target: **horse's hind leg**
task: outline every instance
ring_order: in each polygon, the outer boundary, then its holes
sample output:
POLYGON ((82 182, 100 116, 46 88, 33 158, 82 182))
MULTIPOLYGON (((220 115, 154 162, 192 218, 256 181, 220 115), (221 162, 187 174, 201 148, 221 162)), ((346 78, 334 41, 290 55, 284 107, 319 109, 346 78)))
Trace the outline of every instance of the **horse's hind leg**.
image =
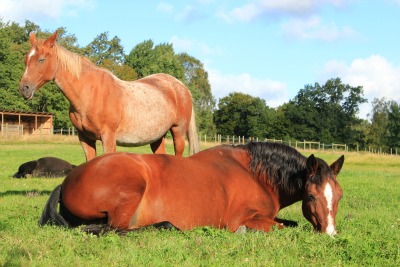
POLYGON ((158 154, 166 154, 165 143, 165 137, 163 137, 158 140, 150 144, 151 148, 153 152, 153 153, 158 154))
POLYGON ((182 156, 184 151, 185 145, 185 135, 186 135, 184 131, 182 131, 182 127, 175 126, 171 128, 171 132, 173 137, 174 147, 175 155, 182 156))

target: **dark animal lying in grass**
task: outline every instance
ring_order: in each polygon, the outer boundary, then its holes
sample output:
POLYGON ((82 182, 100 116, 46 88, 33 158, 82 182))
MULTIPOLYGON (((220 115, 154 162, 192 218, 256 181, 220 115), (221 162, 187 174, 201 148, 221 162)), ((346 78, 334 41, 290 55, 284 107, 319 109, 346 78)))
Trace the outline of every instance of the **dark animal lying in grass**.
POLYGON ((13 175, 13 178, 26 178, 28 174, 32 177, 62 177, 67 175, 75 166, 64 160, 54 157, 44 157, 37 160, 31 161, 24 163, 19 167, 18 172, 13 175))

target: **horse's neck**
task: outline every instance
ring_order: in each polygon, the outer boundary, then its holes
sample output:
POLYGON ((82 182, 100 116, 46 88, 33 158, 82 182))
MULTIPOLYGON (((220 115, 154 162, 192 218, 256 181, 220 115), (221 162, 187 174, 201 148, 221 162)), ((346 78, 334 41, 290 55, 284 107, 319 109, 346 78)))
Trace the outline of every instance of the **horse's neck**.
POLYGON ((280 209, 282 209, 295 203, 301 200, 303 196, 304 190, 295 192, 296 193, 290 194, 288 193, 283 190, 278 190, 278 194, 280 206, 280 209))
POLYGON ((87 83, 92 83, 91 78, 86 76, 90 75, 90 71, 85 70, 91 63, 85 59, 81 59, 80 65, 82 63, 81 69, 78 73, 76 72, 72 72, 68 67, 64 67, 59 61, 58 70, 55 76, 54 81, 59 88, 69 101, 72 106, 78 107, 83 105, 87 102, 85 88, 90 88, 87 83))
POLYGON ((280 209, 284 209, 283 208, 291 205, 303 199, 303 196, 305 188, 305 178, 303 171, 298 171, 289 175, 293 178, 290 182, 290 187, 293 187, 293 189, 283 188, 283 187, 275 189, 278 195, 280 204, 280 209))

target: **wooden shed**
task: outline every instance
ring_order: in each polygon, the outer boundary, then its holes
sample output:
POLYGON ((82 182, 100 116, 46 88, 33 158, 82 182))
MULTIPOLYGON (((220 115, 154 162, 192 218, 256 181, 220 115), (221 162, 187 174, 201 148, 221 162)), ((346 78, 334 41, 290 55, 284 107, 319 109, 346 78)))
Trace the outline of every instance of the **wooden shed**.
POLYGON ((1 125, 0 132, 1 136, 14 135, 48 135, 53 134, 53 114, 45 112, 30 112, 20 111, 4 110, 0 110, 1 120, 1 125))

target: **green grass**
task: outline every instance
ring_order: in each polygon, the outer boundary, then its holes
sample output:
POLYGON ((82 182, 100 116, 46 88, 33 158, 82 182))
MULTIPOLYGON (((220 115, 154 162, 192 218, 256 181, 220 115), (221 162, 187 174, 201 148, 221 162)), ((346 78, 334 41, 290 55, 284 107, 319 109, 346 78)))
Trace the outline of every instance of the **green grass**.
MULTIPOLYGON (((41 178, 17 179, 10 178, 21 163, 45 156, 56 156, 77 164, 84 162, 83 151, 79 143, 73 141, 29 142, 9 142, 1 141, 0 149, 0 266, 7 266, 400 266, 400 156, 384 156, 356 153, 345 153, 345 163, 339 178, 344 194, 337 217, 337 228, 339 233, 334 239, 324 234, 315 234, 310 223, 305 220, 301 212, 301 202, 280 211, 280 217, 298 221, 299 227, 273 231, 267 234, 260 232, 249 232, 243 235, 236 235, 223 230, 218 230, 205 227, 186 232, 169 231, 148 229, 130 233, 126 236, 121 237, 114 234, 98 237, 85 234, 76 229, 65 229, 51 226, 39 227, 37 223, 45 203, 54 187, 62 182, 62 178, 45 179, 41 178)), ((317 156, 331 163, 338 158, 340 154, 316 151, 311 151, 317 156)), ((118 148, 119 151, 130 151, 138 153, 150 153, 148 146, 139 148, 118 148)), ((172 154, 172 146, 168 144, 168 151, 172 154)), ((304 155, 310 155, 310 151, 305 151, 304 155)))

